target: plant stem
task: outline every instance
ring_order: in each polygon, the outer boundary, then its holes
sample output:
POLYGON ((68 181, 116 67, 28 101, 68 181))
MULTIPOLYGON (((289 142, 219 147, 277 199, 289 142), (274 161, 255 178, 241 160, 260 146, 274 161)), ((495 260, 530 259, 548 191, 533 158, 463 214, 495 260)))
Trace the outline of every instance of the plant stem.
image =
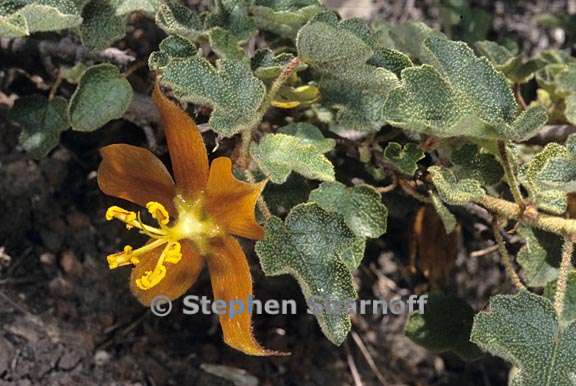
POLYGON ((525 206, 519 186, 518 181, 517 181, 509 155, 507 146, 505 141, 498 141, 497 143, 500 156, 504 170, 506 179, 510 190, 513 196, 515 202, 521 207, 525 206))
POLYGON ((498 218, 495 216, 492 223, 492 226, 496 242, 498 246, 498 249, 502 258, 502 261, 508 275, 517 289, 520 290, 526 289, 520 278, 514 268, 509 254, 502 236, 500 227, 498 222, 498 218))
POLYGON ((249 150, 253 131, 261 122, 265 114, 268 110, 277 93, 300 64, 301 62, 299 58, 295 57, 283 68, 279 76, 273 82, 264 100, 258 109, 255 115, 255 118, 252 122, 241 134, 240 160, 241 166, 245 169, 249 168, 249 150))
POLYGON ((536 212, 535 214, 528 216, 525 215, 525 209, 512 202, 487 195, 475 202, 483 206, 491 212, 505 218, 518 220, 527 225, 564 236, 569 236, 576 235, 576 220, 559 217, 536 212))
POLYGON ((562 257, 560 269, 554 300, 554 306, 559 319, 561 319, 562 313, 564 308, 564 304, 566 292, 568 275, 571 267, 572 256, 574 248, 574 244, 571 238, 565 238, 562 250, 562 257))

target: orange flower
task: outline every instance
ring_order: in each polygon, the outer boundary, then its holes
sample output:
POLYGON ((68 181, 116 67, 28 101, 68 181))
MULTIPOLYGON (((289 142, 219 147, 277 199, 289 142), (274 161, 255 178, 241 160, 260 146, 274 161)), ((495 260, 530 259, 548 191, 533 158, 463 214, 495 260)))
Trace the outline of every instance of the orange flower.
MULTIPOLYGON (((206 262, 208 266, 215 300, 247 302, 252 295, 252 280, 246 257, 239 243, 233 236, 238 236, 256 240, 263 238, 263 228, 255 221, 255 204, 266 183, 251 184, 237 180, 232 173, 232 161, 226 157, 217 158, 208 166, 207 152, 201 135, 192 119, 182 110, 163 95, 157 83, 153 96, 162 118, 174 174, 175 182, 161 161, 148 150, 125 144, 113 144, 100 149, 103 159, 98 171, 98 185, 104 193, 133 202, 146 208, 159 226, 155 227, 143 224, 139 214, 114 206, 109 208, 106 214, 108 220, 117 219, 124 222, 128 229, 136 228, 151 239, 146 245, 138 249, 127 246, 120 252, 107 257, 111 269, 127 265, 133 266, 130 282, 131 292, 147 307, 156 296, 163 295, 173 300, 181 296, 193 285, 206 262)), ((269 355, 282 354, 262 348, 253 336, 250 312, 243 312, 232 317, 227 313, 219 316, 226 344, 250 355, 269 355)))

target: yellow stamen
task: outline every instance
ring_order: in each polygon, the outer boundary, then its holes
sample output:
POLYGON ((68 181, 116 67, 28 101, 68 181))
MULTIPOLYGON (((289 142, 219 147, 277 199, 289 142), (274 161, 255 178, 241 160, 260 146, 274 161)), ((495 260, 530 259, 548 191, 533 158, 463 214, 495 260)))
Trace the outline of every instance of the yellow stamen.
POLYGON ((128 265, 136 265, 140 263, 142 255, 164 245, 164 248, 153 269, 144 273, 136 282, 137 287, 143 290, 147 290, 159 284, 167 274, 166 263, 177 264, 182 260, 181 244, 177 241, 187 239, 193 242, 197 250, 201 253, 205 253, 208 248, 208 241, 223 234, 221 228, 204 213, 202 200, 187 201, 178 195, 175 199, 175 205, 179 214, 174 224, 168 225, 170 221, 169 213, 163 205, 157 202, 147 202, 146 207, 150 214, 158 223, 159 227, 154 227, 144 224, 139 213, 132 212, 116 206, 110 207, 106 213, 106 220, 117 219, 125 223, 128 228, 137 228, 139 232, 151 238, 151 242, 140 248, 134 249, 130 246, 126 246, 123 251, 108 256, 107 258, 110 269, 128 265))
POLYGON ((167 225, 169 221, 169 215, 167 211, 163 205, 157 202, 147 202, 146 207, 149 212, 152 216, 161 226, 163 225, 167 225))
POLYGON ((133 224, 137 217, 136 213, 132 211, 128 211, 124 209, 117 206, 110 206, 106 212, 106 221, 110 221, 113 219, 117 219, 127 224, 126 225, 127 229, 131 229, 134 225, 133 224))
POLYGON ((165 247, 154 268, 153 271, 146 271, 141 278, 136 279, 136 285, 143 290, 147 290, 159 284, 166 275, 166 269, 165 262, 176 264, 182 259, 181 250, 181 245, 177 242, 173 242, 165 247))

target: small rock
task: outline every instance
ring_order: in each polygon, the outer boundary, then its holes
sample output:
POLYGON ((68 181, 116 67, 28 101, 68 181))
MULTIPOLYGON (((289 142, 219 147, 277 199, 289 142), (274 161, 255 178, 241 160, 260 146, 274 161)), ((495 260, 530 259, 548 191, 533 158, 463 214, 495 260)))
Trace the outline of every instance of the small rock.
POLYGON ((111 358, 111 356, 107 351, 103 350, 98 350, 94 355, 93 359, 96 366, 103 366, 109 362, 111 358))
POLYGON ((82 269, 82 264, 78 260, 75 255, 72 251, 67 251, 63 253, 60 262, 61 266, 64 272, 73 276, 80 276, 82 269))
POLYGON ((43 253, 39 256, 39 259, 42 264, 51 266, 52 264, 53 266, 56 261, 56 257, 53 253, 47 252, 43 253))

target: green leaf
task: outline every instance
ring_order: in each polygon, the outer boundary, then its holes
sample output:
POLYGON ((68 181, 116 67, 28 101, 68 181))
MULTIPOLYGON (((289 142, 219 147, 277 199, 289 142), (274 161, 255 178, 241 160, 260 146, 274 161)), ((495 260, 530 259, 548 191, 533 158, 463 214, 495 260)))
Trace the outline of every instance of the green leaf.
POLYGON ((563 328, 559 324, 552 303, 546 298, 523 291, 516 295, 497 295, 490 300, 490 311, 479 313, 475 318, 474 324, 471 335, 471 340, 486 350, 511 362, 518 370, 511 375, 510 385, 517 386, 572 386, 576 379, 576 323, 572 323, 563 328))
POLYGON ((60 133, 69 127, 68 119, 66 114, 67 102, 64 98, 56 97, 49 101, 45 96, 38 95, 34 95, 17 99, 9 114, 9 118, 15 121, 21 126, 22 130, 20 134, 19 141, 22 146, 33 158, 38 159, 45 157, 54 147, 58 145, 60 133))
POLYGON ((334 169, 332 164, 323 154, 327 148, 317 147, 316 143, 307 138, 279 133, 280 134, 266 134, 258 144, 252 144, 250 151, 253 158, 264 173, 271 178, 272 182, 279 184, 284 183, 292 171, 294 171, 310 179, 318 179, 324 181, 334 181, 334 169))
POLYGON ((573 145, 576 141, 576 135, 572 135, 567 139, 566 146, 555 143, 549 143, 524 166, 520 173, 520 180, 539 207, 550 212, 560 214, 565 212, 567 206, 566 193, 576 191, 576 153, 573 145))
POLYGON ((312 66, 321 68, 329 71, 366 63, 373 55, 373 50, 364 40, 355 33, 346 28, 344 22, 337 23, 337 18, 321 14, 323 19, 314 18, 310 22, 300 29, 296 40, 296 44, 298 51, 298 56, 305 62, 312 66))
POLYGON ((564 114, 568 122, 573 125, 576 125, 576 94, 571 94, 565 98, 565 107, 564 114))
POLYGON ((387 58, 377 56, 378 50, 383 48, 378 34, 373 34, 364 22, 357 19, 339 21, 337 16, 331 12, 325 12, 317 15, 299 31, 296 42, 299 57, 305 62, 311 65, 318 73, 321 103, 336 112, 329 118, 330 129, 342 136, 351 138, 361 136, 368 132, 378 131, 385 122, 383 107, 389 91, 398 86, 399 82, 395 74, 391 70, 366 63, 370 59, 383 61, 387 58))
POLYGON ((315 147, 319 153, 326 153, 334 149, 336 142, 333 138, 325 138, 320 129, 311 124, 303 122, 297 122, 286 125, 277 131, 280 133, 298 137, 305 143, 315 147))
POLYGON ((383 157, 394 165, 399 170, 403 173, 409 176, 414 176, 418 168, 417 162, 425 157, 424 153, 415 143, 408 143, 403 146, 395 142, 389 142, 383 153, 383 157))
POLYGON ((317 0, 257 0, 255 5, 249 8, 254 20, 258 29, 268 31, 290 39, 294 39, 299 29, 314 16, 325 10, 317 0))
POLYGON ((526 284, 531 287, 543 287, 557 278, 559 271, 561 251, 563 241, 560 236, 550 233, 524 226, 521 226, 518 231, 519 234, 526 243, 519 251, 516 258, 518 263, 523 268, 523 274, 526 284))
POLYGON ((457 180, 456 176, 448 169, 442 168, 438 166, 433 166, 428 168, 433 183, 436 188, 441 199, 445 202, 451 205, 461 205, 481 199, 486 194, 478 180, 472 179, 465 179, 457 180))
MULTIPOLYGON (((337 214, 327 213, 314 203, 306 203, 294 207, 284 221, 273 216, 266 225, 265 239, 256 243, 256 250, 263 270, 266 275, 273 276, 289 273, 297 279, 309 306, 313 310, 323 332, 334 344, 339 345, 344 341, 351 327, 350 317, 347 310, 335 309, 331 310, 324 307, 319 311, 315 305, 332 299, 347 304, 356 298, 352 275, 348 264, 343 260, 345 252, 350 250, 351 245, 357 244, 358 240, 337 214)), ((348 252, 348 258, 352 258, 348 252)))
POLYGON ((210 45, 214 52, 221 58, 248 62, 248 58, 245 52, 239 44, 239 42, 233 34, 226 30, 219 27, 214 27, 209 30, 207 34, 209 39, 210 45))
MULTIPOLYGON (((564 307, 561 320, 563 325, 569 324, 576 321, 576 271, 571 271, 568 275, 566 293, 564 303, 564 307)), ((554 301, 556 291, 557 281, 548 283, 546 287, 543 295, 552 301, 554 301)))
MULTIPOLYGON (((259 49, 251 59, 251 67, 258 78, 267 81, 271 81, 277 78, 280 74, 282 70, 294 57, 294 55, 290 53, 280 53, 276 55, 269 49, 259 49)), ((300 71, 306 69, 308 66, 302 63, 295 71, 300 71)))
POLYGON ((91 0, 84 8, 82 12, 83 22, 80 28, 80 34, 83 44, 91 50, 101 50, 108 47, 117 40, 122 38, 126 32, 126 21, 125 16, 118 16, 111 0, 91 0))
POLYGON ((425 57, 430 64, 407 68, 402 71, 403 84, 391 92, 384 108, 385 116, 392 125, 436 136, 445 137, 466 136, 487 139, 495 139, 524 140, 535 134, 546 121, 547 117, 543 108, 536 106, 519 115, 519 109, 511 89, 503 75, 495 70, 485 58, 477 58, 469 47, 465 43, 452 41, 440 36, 431 36, 425 40, 423 50, 427 53, 425 57))
POLYGON ((266 91, 265 84, 253 75, 248 63, 225 59, 217 60, 215 67, 204 58, 197 55, 188 55, 193 46, 185 41, 168 37, 163 41, 160 47, 160 51, 152 54, 149 59, 149 64, 151 68, 159 72, 161 76, 161 83, 172 88, 177 98, 188 102, 209 106, 213 109, 209 124, 212 129, 221 136, 230 137, 257 123, 258 116, 257 111, 264 99, 266 91))
POLYGON ((109 64, 100 64, 91 67, 85 71, 81 79, 77 88, 72 96, 68 110, 70 121, 74 130, 89 132, 97 129, 101 127, 111 120, 121 118, 130 105, 132 99, 133 93, 130 83, 123 77, 116 66, 109 64))
POLYGON ((159 7, 155 17, 157 25, 167 33, 176 35, 195 41, 204 29, 201 21, 197 14, 177 0, 169 0, 162 3, 159 7))
POLYGON ((325 211, 341 214, 347 226, 353 231, 356 236, 366 238, 377 238, 386 232, 388 211, 386 207, 382 202, 380 193, 375 190, 372 186, 366 185, 360 185, 352 187, 347 187, 343 184, 339 182, 324 182, 317 189, 313 190, 310 194, 309 200, 318 204, 325 211))
POLYGON ((249 15, 249 8, 252 4, 254 0, 215 0, 211 13, 206 16, 205 23, 207 29, 214 27, 220 27, 227 30, 238 38, 239 42, 246 42, 257 30, 254 21, 249 15))
POLYGON ((438 294, 429 294, 424 313, 411 313, 405 327, 405 335, 414 342, 433 352, 438 353, 452 351, 465 360, 475 360, 483 354, 478 347, 469 340, 475 311, 463 300, 457 297, 438 294))
POLYGON ((451 160, 456 166, 452 169, 458 178, 469 178, 477 180, 484 186, 490 186, 496 184, 501 181, 504 173, 499 161, 491 154, 486 152, 481 152, 480 148, 474 144, 465 144, 451 154, 451 160))
POLYGON ((433 205, 436 211, 442 222, 447 235, 448 234, 452 233, 456 227, 457 221, 455 217, 444 204, 438 194, 431 192, 430 196, 433 205))
POLYGON ((399 84, 395 74, 383 68, 366 65, 359 65, 349 71, 343 72, 334 71, 323 76, 319 82, 322 103, 333 108, 336 112, 331 122, 330 130, 342 136, 352 138, 370 132, 376 132, 385 124, 385 118, 383 108, 389 92, 399 84))
POLYGON ((70 0, 42 0, 28 1, 6 0, 6 4, 0 5, 0 36, 9 37, 14 37, 27 36, 34 32, 45 31, 55 31, 79 26, 82 21, 79 10, 74 1, 70 0))
MULTIPOLYGON (((127 15, 133 12, 142 12, 148 15, 153 15, 157 11, 164 0, 112 0, 112 4, 115 9, 116 15, 127 15)), ((80 0, 85 1, 87 0, 80 0)))

